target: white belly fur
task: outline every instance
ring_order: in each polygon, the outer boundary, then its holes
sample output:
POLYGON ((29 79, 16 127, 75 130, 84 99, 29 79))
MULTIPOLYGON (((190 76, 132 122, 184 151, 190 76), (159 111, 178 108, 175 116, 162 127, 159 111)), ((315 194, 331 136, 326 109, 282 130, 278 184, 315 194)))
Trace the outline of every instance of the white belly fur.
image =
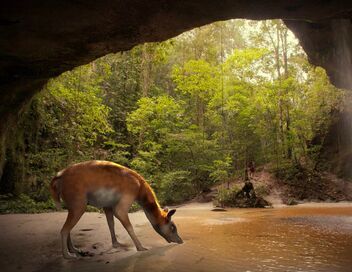
POLYGON ((98 208, 110 207, 114 207, 119 201, 121 197, 120 193, 113 189, 107 188, 101 188, 96 191, 88 193, 87 196, 88 204, 94 206, 98 208))

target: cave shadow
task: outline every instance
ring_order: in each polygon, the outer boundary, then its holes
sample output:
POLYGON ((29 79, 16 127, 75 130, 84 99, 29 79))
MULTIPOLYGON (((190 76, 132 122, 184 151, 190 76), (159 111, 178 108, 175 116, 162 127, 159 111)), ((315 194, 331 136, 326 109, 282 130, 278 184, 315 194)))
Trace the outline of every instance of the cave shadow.
MULTIPOLYGON (((129 255, 127 257, 117 256, 117 261, 112 261, 109 259, 104 259, 104 256, 107 251, 103 253, 105 254, 96 255, 93 257, 83 257, 77 260, 65 260, 61 255, 50 261, 51 262, 46 263, 33 272, 45 272, 49 271, 53 272, 64 271, 97 271, 101 272, 108 271, 141 271, 143 267, 144 262, 149 262, 148 259, 154 257, 163 257, 167 254, 165 253, 178 245, 176 244, 169 244, 165 246, 155 247, 143 252, 132 252, 132 250, 128 250, 129 255)), ((124 253, 119 251, 115 251, 114 254, 124 253)))

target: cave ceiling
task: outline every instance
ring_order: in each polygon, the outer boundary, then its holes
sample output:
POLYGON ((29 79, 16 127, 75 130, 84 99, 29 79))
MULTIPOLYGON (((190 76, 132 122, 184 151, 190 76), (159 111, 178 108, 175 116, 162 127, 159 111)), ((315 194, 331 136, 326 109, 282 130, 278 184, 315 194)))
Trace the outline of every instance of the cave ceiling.
POLYGON ((62 0, 49 0, 45 1, 33 0, 22 1, 16 0, 10 1, 4 0, 0 12, 0 98, 0 128, 11 115, 16 114, 49 79, 77 66, 88 63, 106 54, 127 50, 140 43, 166 40, 183 32, 215 21, 236 18, 256 19, 254 20, 281 18, 295 34, 306 52, 311 63, 325 68, 333 84, 337 86, 351 89, 351 35, 352 1, 342 1, 318 0, 308 1, 298 0, 276 1, 250 0, 242 1, 226 0, 222 1, 204 0, 138 0, 115 1, 111 0, 78 0, 74 1, 62 0))

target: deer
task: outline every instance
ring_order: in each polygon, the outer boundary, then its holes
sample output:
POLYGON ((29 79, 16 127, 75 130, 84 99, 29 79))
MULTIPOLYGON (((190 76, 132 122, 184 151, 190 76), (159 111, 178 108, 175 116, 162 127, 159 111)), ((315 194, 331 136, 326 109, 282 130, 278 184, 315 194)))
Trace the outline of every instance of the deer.
POLYGON ((71 239, 70 233, 73 228, 78 222, 85 211, 88 204, 104 210, 111 237, 113 248, 123 247, 123 244, 117 241, 114 226, 114 216, 119 220, 129 235, 138 251, 148 250, 141 243, 137 237, 130 221, 128 213, 130 208, 135 201, 142 207, 147 218, 156 232, 161 236, 169 243, 176 243, 181 244, 184 242, 178 234, 176 225, 170 218, 175 214, 176 209, 162 209, 153 190, 143 177, 136 172, 128 168, 112 162, 93 160, 79 163, 72 165, 57 173, 50 183, 50 192, 57 208, 61 210, 61 200, 63 200, 68 211, 66 220, 60 232, 61 234, 62 253, 64 258, 69 259, 79 258, 82 252, 75 247, 71 239))

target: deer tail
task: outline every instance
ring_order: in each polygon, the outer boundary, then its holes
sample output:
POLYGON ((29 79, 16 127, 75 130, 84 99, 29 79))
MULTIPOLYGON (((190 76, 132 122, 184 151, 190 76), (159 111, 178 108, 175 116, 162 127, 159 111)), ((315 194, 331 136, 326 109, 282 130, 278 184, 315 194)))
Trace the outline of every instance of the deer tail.
POLYGON ((53 178, 50 185, 50 192, 54 201, 55 205, 58 211, 62 209, 60 198, 61 190, 61 185, 60 178, 61 177, 57 176, 53 178))

